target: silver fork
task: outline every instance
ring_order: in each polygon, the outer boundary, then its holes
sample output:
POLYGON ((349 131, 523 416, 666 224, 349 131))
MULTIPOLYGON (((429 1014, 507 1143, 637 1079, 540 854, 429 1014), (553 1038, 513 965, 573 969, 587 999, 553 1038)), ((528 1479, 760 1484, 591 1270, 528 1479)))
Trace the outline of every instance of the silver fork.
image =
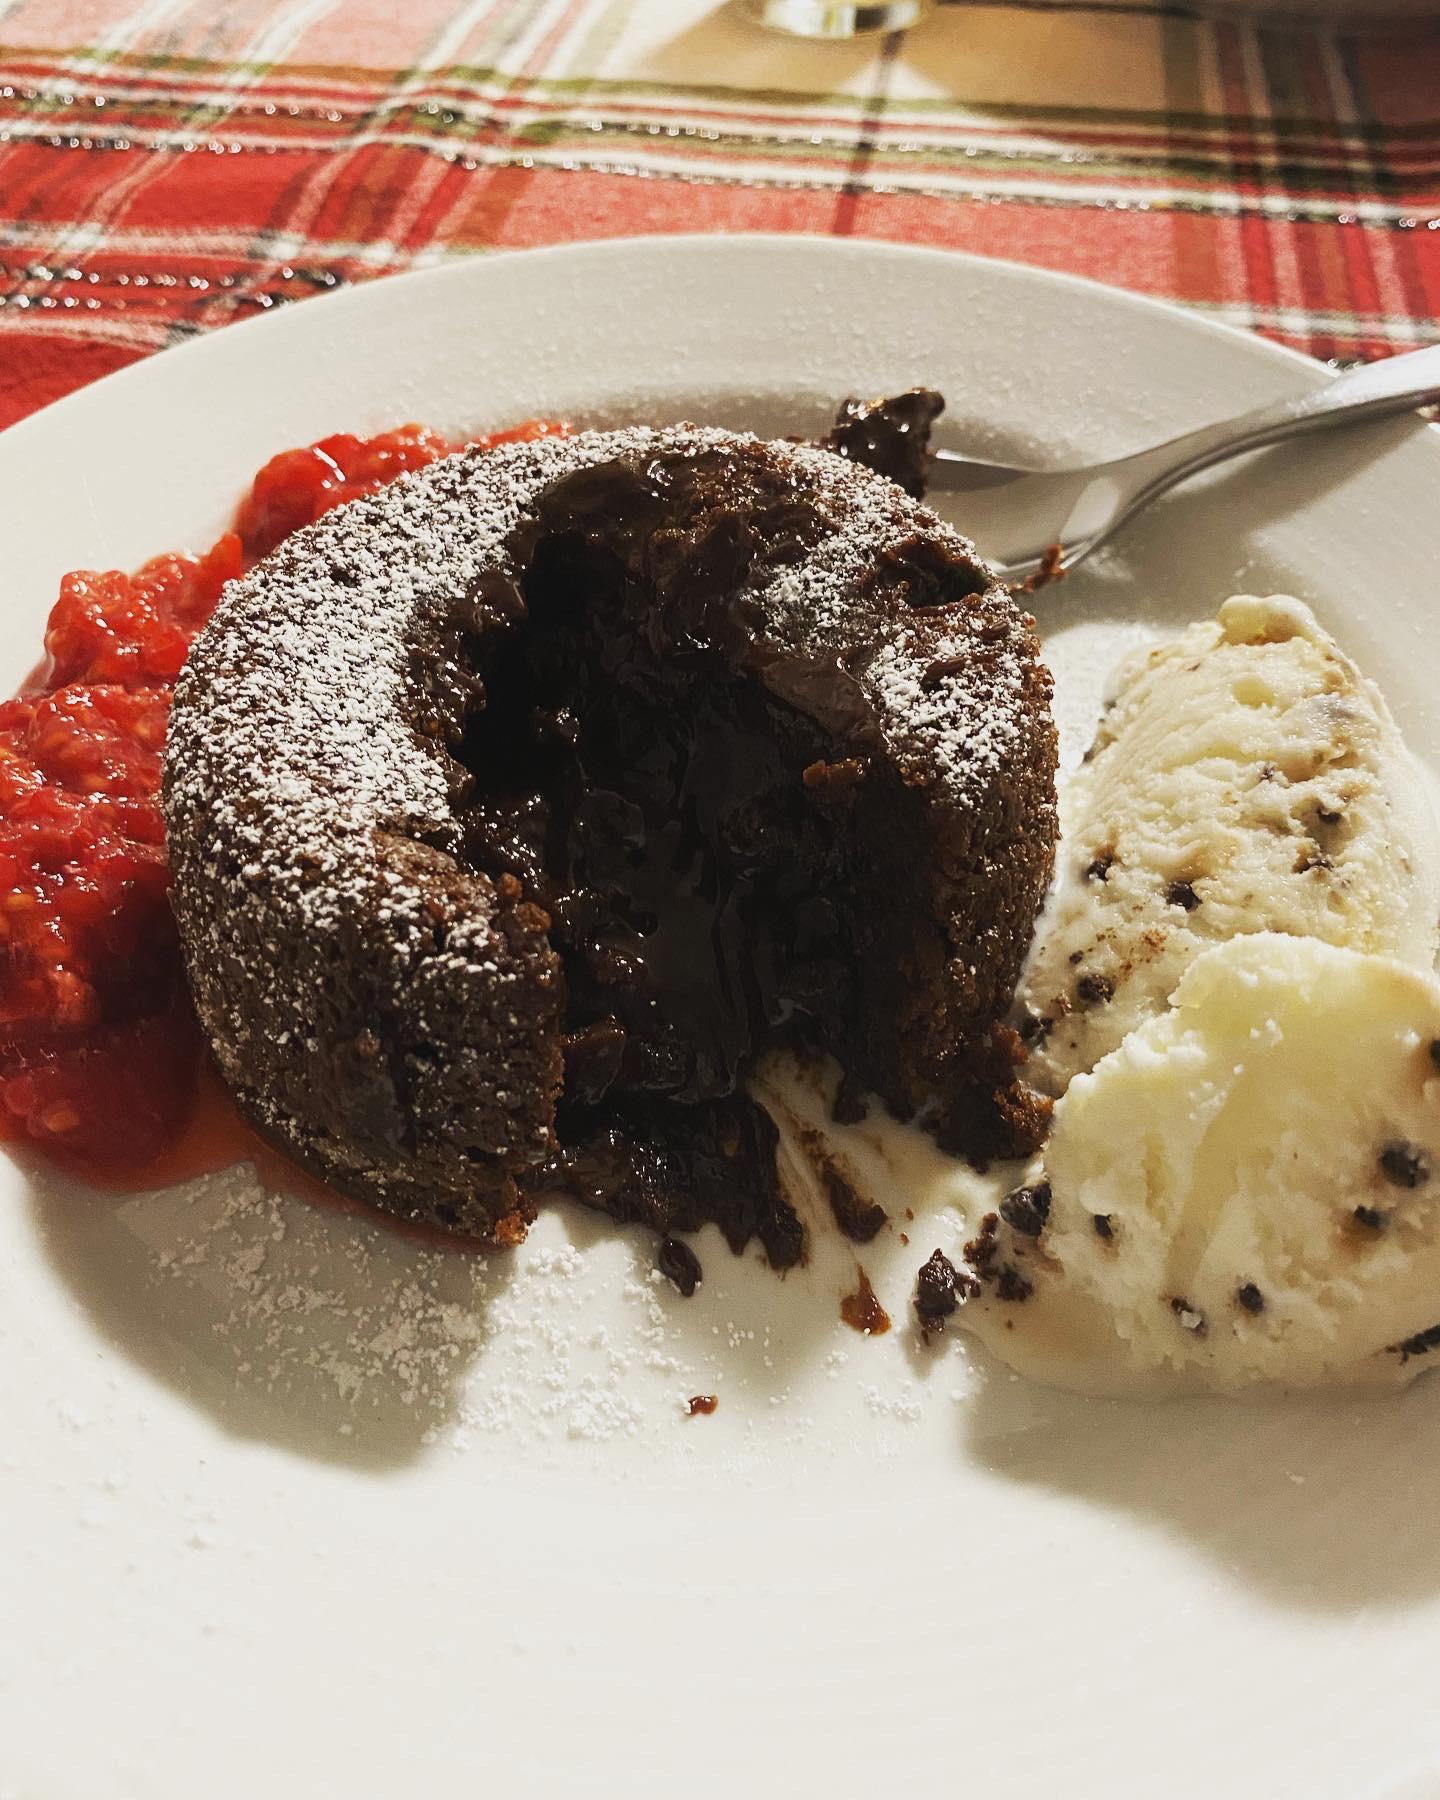
POLYGON ((973 522, 961 513, 956 522, 971 536, 981 535, 980 549, 1010 583, 1024 581, 1044 569, 1047 577, 1071 570, 1144 506, 1195 474, 1238 455, 1308 433, 1392 416, 1440 400, 1440 345, 1357 367, 1306 393, 1231 420, 1204 427, 1148 449, 1089 467, 1037 470, 980 461, 943 449, 936 454, 929 476, 931 496, 972 497, 979 503, 973 522))

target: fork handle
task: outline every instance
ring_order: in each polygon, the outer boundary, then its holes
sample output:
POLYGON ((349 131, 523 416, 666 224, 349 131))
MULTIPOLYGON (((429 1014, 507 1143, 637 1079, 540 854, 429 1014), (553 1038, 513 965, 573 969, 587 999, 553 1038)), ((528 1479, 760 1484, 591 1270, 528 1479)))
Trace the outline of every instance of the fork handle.
POLYGON ((1373 361, 1343 373, 1317 388, 1234 419, 1192 432, 1126 459, 1137 477, 1144 477, 1142 492, 1147 500, 1195 473, 1231 457, 1338 423, 1394 416, 1424 405, 1440 402, 1440 345, 1373 361))

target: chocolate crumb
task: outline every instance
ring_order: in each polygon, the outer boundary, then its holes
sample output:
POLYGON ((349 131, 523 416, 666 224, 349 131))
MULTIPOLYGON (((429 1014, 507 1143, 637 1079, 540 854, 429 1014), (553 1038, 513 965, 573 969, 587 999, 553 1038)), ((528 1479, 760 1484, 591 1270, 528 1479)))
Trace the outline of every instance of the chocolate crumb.
POLYGON ((1088 1005, 1106 1003, 1114 997, 1115 985, 1112 979, 1103 975, 1088 973, 1079 977, 1076 983, 1076 996, 1081 1005, 1088 1005))
POLYGON ((1379 1166, 1387 1181, 1398 1187, 1414 1189, 1423 1185, 1430 1179, 1431 1167, 1430 1158, 1422 1148, 1403 1140, 1395 1140, 1385 1145, 1379 1156, 1379 1166))
POLYGON ((687 1412, 689 1416, 697 1416, 714 1414, 718 1405, 718 1395, 692 1395, 687 1404, 687 1412))
POLYGON ((1369 1231, 1378 1232, 1385 1228, 1389 1221, 1389 1214, 1379 1209, 1364 1204, 1354 1208, 1353 1217, 1356 1223, 1369 1231))
MULTIPOLYGON (((1019 1036, 1026 1045, 1043 1043, 1053 1028, 1054 1021, 1046 1016, 1027 1011, 1018 1028, 1019 1036)), ((1440 1040, 1437 1040, 1437 1048, 1440 1048, 1440 1040)))
MULTIPOLYGON (((1054 1102, 1015 1077, 1014 1070, 1027 1059, 1025 1048, 1017 1033, 1011 1032, 1003 1053, 1008 1072, 999 1059, 992 1065, 999 1079, 979 1070, 967 1090, 961 1091, 938 1124, 935 1136, 942 1149, 963 1155, 978 1172, 984 1173, 993 1160, 1023 1160, 1041 1148, 1048 1134, 1054 1102)), ((1007 1028, 996 1027, 996 1037, 1007 1028)))
POLYGON ((1063 566, 1064 546, 1058 542, 1047 546, 1041 555, 1037 568, 1026 580, 1015 587, 1014 593, 1033 593, 1050 583, 1065 579, 1066 572, 1063 566))
POLYGON ((998 1299, 1011 1302, 1022 1302, 1028 1299, 1033 1291, 1032 1284, 1011 1264, 995 1267, 1000 1248, 998 1240, 1000 1215, 992 1211, 982 1218, 977 1236, 964 1245, 963 1257, 974 1278, 974 1291, 978 1292, 981 1283, 993 1281, 998 1299))
POLYGON ((1195 910, 1201 903, 1201 899, 1195 888, 1189 881, 1175 880, 1168 885, 1165 897, 1168 904, 1180 907, 1188 913, 1195 910))
POLYGON ((996 1292, 999 1299, 1006 1302, 1020 1303, 1029 1299, 1033 1292, 1033 1284, 1011 1265, 1007 1265, 1001 1269, 996 1286, 996 1292))
POLYGON ((692 1297, 703 1277, 702 1268, 698 1258, 690 1247, 678 1239, 667 1237, 661 1241, 657 1253, 657 1266, 685 1298, 692 1297))
POLYGON ((1438 1069, 1440 1066, 1440 1039, 1431 1040, 1429 1047, 1429 1054, 1432 1061, 1438 1069))
POLYGON ((1097 1236, 1106 1241, 1112 1241, 1114 1237, 1114 1229, 1112 1215, 1106 1214, 1094 1214, 1092 1218, 1092 1223, 1097 1236))
POLYGON ((802 773, 802 783, 808 789, 834 793, 843 793, 856 787, 863 781, 868 771, 868 764, 860 758, 846 758, 834 761, 817 760, 806 766, 802 773))
POLYGON ((1294 873, 1302 874, 1317 870, 1331 870, 1334 866, 1332 859, 1313 845, 1304 848, 1298 853, 1294 866, 1294 873))
POLYGON ((1183 1297, 1177 1296, 1171 1298, 1169 1303, 1172 1311, 1182 1328, 1193 1333, 1198 1337, 1206 1337, 1208 1328, 1203 1313, 1192 1307, 1188 1300, 1183 1297))
POLYGON ((1328 807, 1322 803, 1316 805, 1315 816, 1320 823, 1330 826, 1340 823, 1344 816, 1342 811, 1328 807))
POLYGON ((1084 870, 1085 878, 1105 882, 1108 878, 1108 874, 1114 862, 1113 853, 1101 853, 1094 858, 1084 870))
POLYGON ((1413 1357, 1424 1355, 1440 1346, 1440 1323, 1413 1335, 1388 1348, 1391 1354, 1400 1354, 1402 1363, 1407 1362, 1413 1357))
POLYGON ((1019 1234, 1032 1238, 1039 1238, 1048 1219, 1052 1196, 1050 1183, 1043 1180, 1037 1183, 1016 1188, 1001 1201, 999 1210, 1001 1218, 1019 1234))
POLYGON ((860 1194, 842 1165, 832 1154, 820 1132, 803 1130, 799 1136, 813 1171, 825 1194, 838 1227, 851 1240, 858 1243, 870 1243, 887 1222, 888 1216, 884 1208, 860 1194))
POLYGON ((972 1278, 958 1270, 938 1247, 918 1272, 914 1300, 914 1308, 923 1330, 942 1330, 944 1323, 978 1287, 972 1278))
POLYGON ((1247 1312, 1253 1315, 1259 1315, 1265 1309, 1265 1300, 1261 1291, 1254 1282, 1246 1282, 1237 1288, 1235 1297, 1238 1304, 1247 1312))
POLYGON ((966 1242, 962 1252, 964 1260, 982 1279, 987 1278, 998 1251, 997 1234, 1000 1220, 998 1213, 992 1212, 983 1216, 976 1237, 966 1242))

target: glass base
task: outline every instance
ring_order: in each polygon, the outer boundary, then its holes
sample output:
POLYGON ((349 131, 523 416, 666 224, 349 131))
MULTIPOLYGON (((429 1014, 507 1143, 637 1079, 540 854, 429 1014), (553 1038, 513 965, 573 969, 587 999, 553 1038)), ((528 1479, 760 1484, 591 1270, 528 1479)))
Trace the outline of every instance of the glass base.
POLYGON ((749 0, 749 12, 758 23, 770 29, 804 37, 840 39, 907 28, 918 21, 925 9, 926 0, 886 0, 873 4, 842 4, 835 0, 749 0))

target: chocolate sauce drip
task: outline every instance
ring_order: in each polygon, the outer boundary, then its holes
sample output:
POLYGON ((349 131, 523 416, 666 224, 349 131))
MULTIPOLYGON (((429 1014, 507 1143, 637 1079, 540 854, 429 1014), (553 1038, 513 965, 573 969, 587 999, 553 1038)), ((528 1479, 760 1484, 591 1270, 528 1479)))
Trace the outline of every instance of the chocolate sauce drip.
POLYGON ((835 424, 823 442, 825 447, 890 479, 914 497, 923 499, 928 481, 931 428, 946 404, 938 392, 917 387, 892 397, 870 400, 847 398, 840 407, 835 424))

